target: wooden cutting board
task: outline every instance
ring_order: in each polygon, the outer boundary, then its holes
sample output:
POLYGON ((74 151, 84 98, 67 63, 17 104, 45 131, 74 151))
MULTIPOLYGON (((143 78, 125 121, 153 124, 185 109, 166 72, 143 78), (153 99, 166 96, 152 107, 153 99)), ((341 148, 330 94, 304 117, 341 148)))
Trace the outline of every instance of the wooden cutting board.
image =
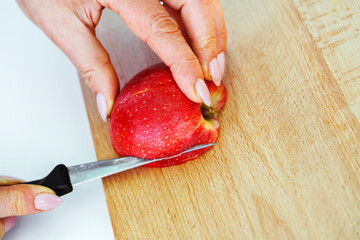
MULTIPOLYGON (((218 145, 196 160, 183 165, 160 169, 138 168, 103 179, 107 202, 116 239, 360 239, 360 19, 360 1, 353 0, 221 0, 228 28, 227 66, 224 82, 228 88, 229 94, 226 109, 220 114, 221 130, 218 145)), ((115 14, 106 11, 96 32, 110 54, 122 85, 140 70, 160 60, 127 29, 115 14)), ((98 160, 116 157, 110 144, 107 126, 99 117, 94 97, 82 81, 84 96, 98 160)))

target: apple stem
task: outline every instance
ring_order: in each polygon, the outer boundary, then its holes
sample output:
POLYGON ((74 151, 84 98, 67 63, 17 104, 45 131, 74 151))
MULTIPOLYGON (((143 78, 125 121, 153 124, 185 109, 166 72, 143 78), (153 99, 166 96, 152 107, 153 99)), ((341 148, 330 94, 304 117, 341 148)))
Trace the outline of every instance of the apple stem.
POLYGON ((209 120, 214 118, 215 116, 216 118, 217 112, 214 108, 210 106, 210 107, 204 104, 201 104, 201 111, 203 116, 205 120, 209 120))

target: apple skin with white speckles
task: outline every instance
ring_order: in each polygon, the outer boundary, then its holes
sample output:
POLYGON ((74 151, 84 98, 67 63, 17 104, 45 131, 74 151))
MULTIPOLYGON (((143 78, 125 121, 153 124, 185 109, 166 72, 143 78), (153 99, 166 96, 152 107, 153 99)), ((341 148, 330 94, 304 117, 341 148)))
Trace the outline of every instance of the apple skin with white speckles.
MULTIPOLYGON (((169 68, 163 64, 157 64, 142 71, 132 78, 120 92, 115 102, 110 118, 109 124, 110 138, 114 149, 119 156, 131 156, 148 159, 151 159, 175 155, 180 153, 191 147, 201 144, 211 143, 215 142, 218 137, 219 131, 219 122, 216 117, 217 113, 222 110, 225 104, 227 96, 227 92, 223 83, 219 88, 211 82, 206 83, 210 91, 212 104, 210 108, 203 104, 194 103, 185 96, 178 87, 173 77, 169 68)), ((170 159, 148 164, 149 167, 163 167, 175 165, 187 162, 197 157, 211 147, 192 152, 170 159)))

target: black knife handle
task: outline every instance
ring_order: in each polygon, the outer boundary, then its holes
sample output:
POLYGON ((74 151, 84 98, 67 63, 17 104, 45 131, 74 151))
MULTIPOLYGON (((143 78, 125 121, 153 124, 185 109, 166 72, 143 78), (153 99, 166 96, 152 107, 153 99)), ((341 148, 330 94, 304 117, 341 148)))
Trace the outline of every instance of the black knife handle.
POLYGON ((72 192, 73 188, 71 182, 69 174, 68 169, 65 165, 61 164, 58 164, 45 178, 29 182, 25 182, 20 184, 28 184, 39 185, 47 187, 53 190, 58 196, 62 196, 68 193, 72 192))

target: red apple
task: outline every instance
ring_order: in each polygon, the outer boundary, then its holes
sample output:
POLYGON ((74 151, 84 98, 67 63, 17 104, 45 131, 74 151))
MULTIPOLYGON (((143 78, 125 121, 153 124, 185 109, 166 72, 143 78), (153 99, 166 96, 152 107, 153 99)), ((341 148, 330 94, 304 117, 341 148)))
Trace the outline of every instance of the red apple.
MULTIPOLYGON (((142 71, 132 78, 120 92, 115 102, 110 118, 109 126, 111 142, 116 153, 122 156, 131 156, 149 159, 157 158, 179 154, 187 149, 196 145, 216 142, 219 132, 219 123, 216 117, 218 112, 224 107, 227 96, 227 92, 224 85, 217 87, 211 82, 206 82, 211 95, 211 108, 204 104, 194 103, 185 96, 178 87, 169 68, 162 64, 157 64, 142 71)), ((162 167, 180 164, 192 160, 210 148, 205 148, 170 159, 148 164, 149 167, 162 167)))

